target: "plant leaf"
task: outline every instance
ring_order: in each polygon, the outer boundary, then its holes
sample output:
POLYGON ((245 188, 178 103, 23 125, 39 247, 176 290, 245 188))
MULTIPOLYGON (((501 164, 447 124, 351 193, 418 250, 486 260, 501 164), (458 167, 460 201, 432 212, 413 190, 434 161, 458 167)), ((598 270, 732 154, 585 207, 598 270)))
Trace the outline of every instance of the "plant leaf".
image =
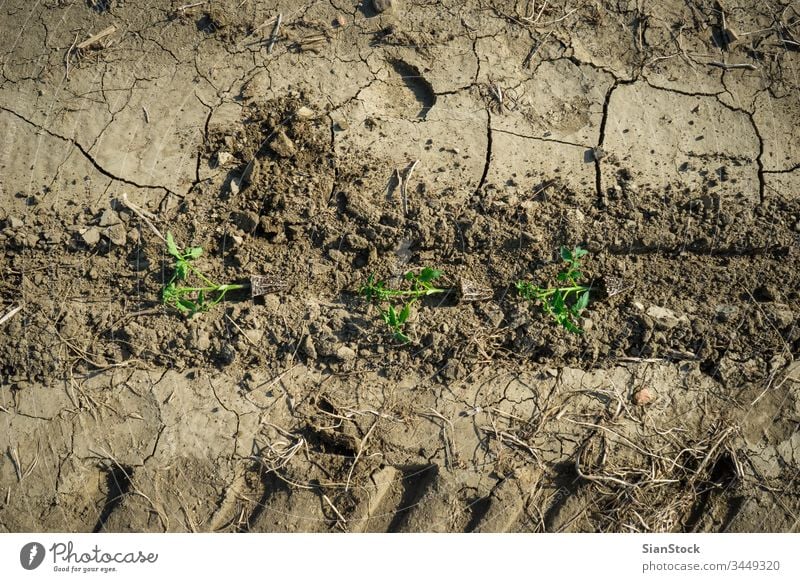
POLYGON ((194 313, 197 311, 197 307, 195 303, 190 300, 186 299, 177 299, 175 306, 184 313, 189 312, 194 313))
POLYGON ((576 260, 588 254, 588 251, 578 246, 576 246, 573 251, 573 256, 576 260))
POLYGON ((181 280, 185 279, 188 273, 188 264, 182 258, 176 262, 175 267, 175 274, 174 278, 177 280, 181 280))
POLYGON ((571 262, 573 259, 573 255, 571 251, 566 247, 562 246, 560 249, 560 255, 563 260, 567 262, 571 262))
POLYGON ((167 232, 166 239, 167 249, 169 253, 173 256, 179 259, 179 260, 183 258, 178 249, 171 232, 167 232))
POLYGON ((442 271, 438 270, 429 267, 425 267, 422 271, 419 276, 419 281, 427 283, 431 282, 438 278, 442 275, 442 271))
POLYGON ((410 315, 411 303, 405 304, 398 317, 398 323, 401 324, 405 323, 408 319, 410 315))
POLYGON ((196 259, 201 256, 203 251, 202 247, 191 247, 187 249, 184 255, 186 259, 196 259))
POLYGON ((588 306, 589 300, 589 292, 588 290, 580 295, 574 307, 576 312, 580 313, 588 306))

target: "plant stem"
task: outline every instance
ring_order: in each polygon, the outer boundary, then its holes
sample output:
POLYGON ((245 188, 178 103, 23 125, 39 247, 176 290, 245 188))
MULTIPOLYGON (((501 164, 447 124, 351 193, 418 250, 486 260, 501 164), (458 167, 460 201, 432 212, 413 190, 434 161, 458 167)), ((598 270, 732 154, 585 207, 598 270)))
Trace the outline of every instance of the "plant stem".
POLYGON ((418 290, 385 290, 380 293, 382 298, 403 297, 410 297, 417 298, 446 292, 446 289, 434 288, 428 288, 430 289, 418 290))

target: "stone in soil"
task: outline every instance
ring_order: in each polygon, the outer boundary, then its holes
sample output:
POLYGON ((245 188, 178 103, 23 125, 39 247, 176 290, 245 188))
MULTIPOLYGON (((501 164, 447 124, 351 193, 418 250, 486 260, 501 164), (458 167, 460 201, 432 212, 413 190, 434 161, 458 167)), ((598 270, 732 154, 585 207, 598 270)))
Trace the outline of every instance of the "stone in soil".
POLYGON ((373 0, 372 4, 375 11, 379 13, 382 13, 392 8, 393 6, 393 0, 373 0))

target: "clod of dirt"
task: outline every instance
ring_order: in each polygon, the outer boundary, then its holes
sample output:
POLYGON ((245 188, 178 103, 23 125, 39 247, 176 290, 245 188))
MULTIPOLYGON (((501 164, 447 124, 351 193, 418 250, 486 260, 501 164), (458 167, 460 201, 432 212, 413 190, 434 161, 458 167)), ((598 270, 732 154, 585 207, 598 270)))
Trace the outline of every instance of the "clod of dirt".
POLYGON ((280 157, 287 158, 292 156, 296 152, 296 147, 293 141, 286 135, 284 131, 279 130, 269 144, 271 150, 280 157))
POLYGON ((110 209, 106 209, 100 217, 99 226, 103 227, 107 227, 115 225, 121 222, 119 217, 116 212, 110 209))
POLYGON ((301 106, 295 113, 295 115, 298 119, 305 120, 311 119, 315 116, 315 112, 310 108, 305 106, 301 106))
POLYGON ((239 211, 235 211, 232 215, 232 220, 235 225, 243 231, 248 233, 255 230, 259 223, 259 215, 255 212, 249 211, 245 212, 239 211))
POLYGON ((342 346, 337 350, 336 355, 338 359, 345 363, 353 361, 356 357, 356 352, 352 349, 346 346, 342 346))
POLYGON ((392 0, 373 0, 372 4, 375 11, 379 13, 382 13, 392 8, 393 4, 392 0))
POLYGON ((304 354, 311 360, 316 360, 318 356, 313 340, 310 336, 306 336, 301 348, 304 354))
POLYGON ((100 230, 96 227, 90 227, 84 231, 81 235, 81 237, 85 244, 89 246, 93 246, 99 242, 101 235, 100 230))
POLYGON ((655 396, 652 391, 648 388, 642 388, 633 394, 632 401, 635 405, 640 406, 645 406, 651 404, 655 400, 655 396))
POLYGON ((647 309, 646 314, 653 319, 657 327, 661 329, 670 329, 676 327, 680 322, 689 320, 684 316, 678 317, 672 310, 658 306, 652 306, 647 309))
POLYGON ((125 245, 127 239, 127 235, 125 227, 121 224, 116 224, 109 227, 104 230, 103 233, 114 245, 121 246, 125 245))
POLYGON ((224 151, 219 151, 216 155, 216 163, 217 167, 223 167, 231 164, 234 160, 234 156, 228 152, 224 151))

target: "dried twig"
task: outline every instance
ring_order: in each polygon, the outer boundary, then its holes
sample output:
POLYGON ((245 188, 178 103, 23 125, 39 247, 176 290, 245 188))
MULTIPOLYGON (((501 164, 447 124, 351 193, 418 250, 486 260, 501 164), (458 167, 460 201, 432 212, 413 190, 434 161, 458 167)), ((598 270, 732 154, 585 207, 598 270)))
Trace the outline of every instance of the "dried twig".
POLYGON ((322 494, 323 499, 331 508, 334 511, 343 527, 347 524, 347 520, 344 517, 330 500, 326 494, 322 494))
POLYGON ((71 59, 71 56, 76 46, 77 41, 78 37, 78 33, 76 31, 75 37, 71 45, 67 51, 65 55, 65 79, 68 80, 69 78, 69 71, 71 59))
POLYGON ((741 63, 731 64, 715 61, 709 61, 707 65, 716 67, 721 68, 725 70, 738 69, 757 70, 758 67, 752 64, 748 63, 741 63))
POLYGON ((0 324, 2 324, 9 320, 19 312, 22 310, 22 304, 15 307, 11 307, 5 314, 0 315, 0 324))
POLYGON ((91 47, 98 43, 99 41, 113 33, 117 30, 116 25, 112 25, 94 35, 91 36, 77 45, 75 48, 80 51, 91 47))
POLYGON ((407 186, 413 172, 415 168, 419 162, 419 160, 415 160, 409 167, 406 171, 403 179, 400 184, 401 197, 404 217, 408 215, 407 190, 407 186))
MULTIPOLYGON (((166 239, 146 215, 144 210, 139 208, 128 200, 127 193, 122 193, 122 202, 142 220, 146 223, 153 232, 166 244, 166 239)), ((153 214, 150 215, 155 218, 153 214)))
POLYGON ((283 14, 279 13, 274 27, 272 31, 267 49, 267 53, 271 53, 278 38, 279 32, 282 22, 282 15, 283 14))
POLYGON ((345 486, 345 491, 348 491, 349 489, 351 478, 354 471, 356 465, 363 452, 364 447, 369 437, 377 425, 379 420, 380 419, 376 418, 371 426, 365 434, 360 443, 358 451, 349 470, 345 486))
POLYGON ((206 0, 202 1, 200 1, 193 3, 184 5, 177 8, 177 11, 181 11, 182 12, 191 8, 197 7, 202 5, 206 3, 206 0))

